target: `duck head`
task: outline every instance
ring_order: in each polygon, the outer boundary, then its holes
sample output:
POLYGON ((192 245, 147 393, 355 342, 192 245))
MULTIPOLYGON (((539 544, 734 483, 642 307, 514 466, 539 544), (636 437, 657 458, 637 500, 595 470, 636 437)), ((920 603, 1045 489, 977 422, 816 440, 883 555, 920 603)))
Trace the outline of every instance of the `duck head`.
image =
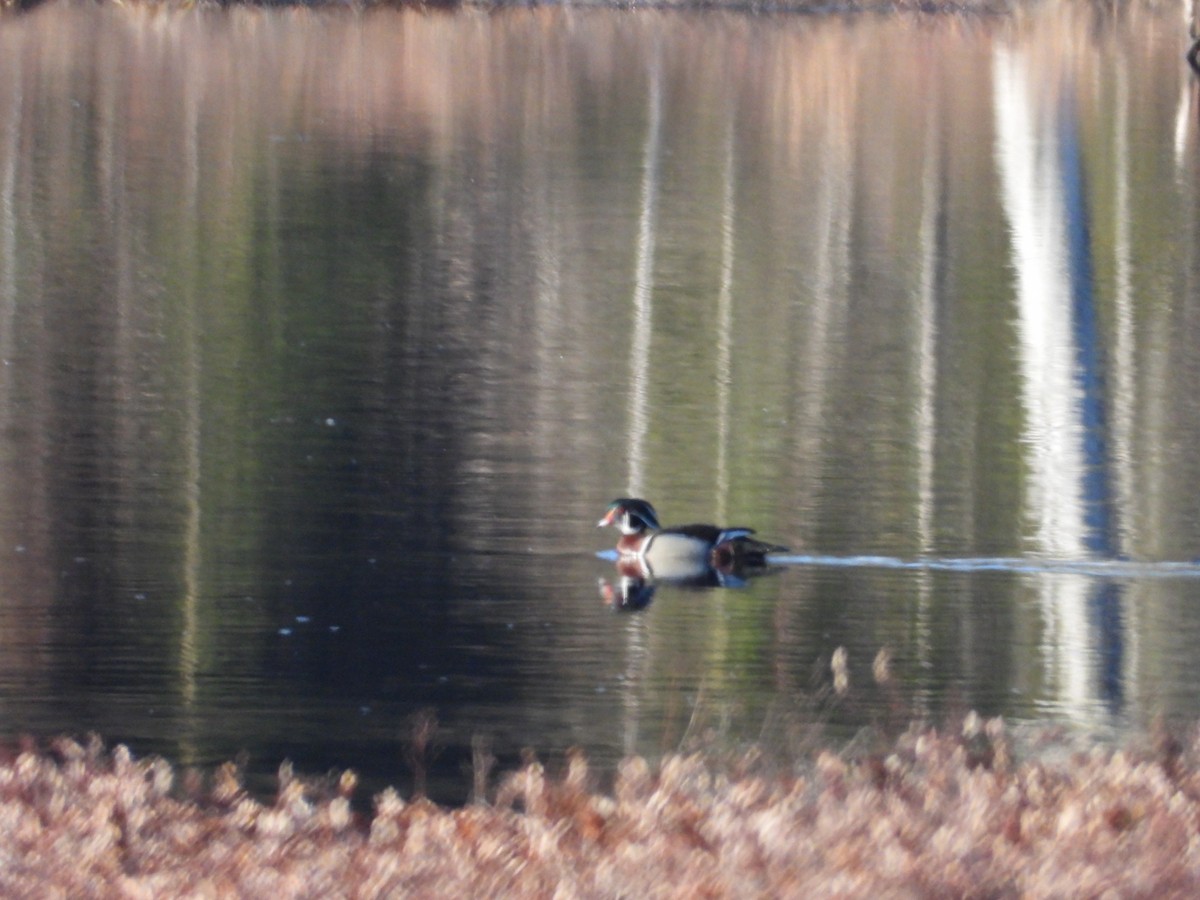
POLYGON ((600 527, 613 525, 624 535, 637 535, 649 530, 660 530, 661 528, 655 511, 651 504, 644 500, 635 498, 619 498, 610 502, 605 514, 598 523, 600 527))

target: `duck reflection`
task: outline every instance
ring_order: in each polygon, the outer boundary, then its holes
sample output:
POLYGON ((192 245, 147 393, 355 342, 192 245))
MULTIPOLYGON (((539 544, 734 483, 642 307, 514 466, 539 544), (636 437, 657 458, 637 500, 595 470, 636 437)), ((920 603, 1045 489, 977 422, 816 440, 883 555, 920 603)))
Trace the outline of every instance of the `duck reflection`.
POLYGON ((599 578, 599 590, 603 601, 617 611, 634 612, 642 610, 650 605, 658 588, 663 585, 698 590, 745 587, 753 577, 776 571, 778 567, 764 565, 728 565, 724 566, 698 565, 692 571, 674 570, 665 575, 659 575, 648 568, 625 560, 617 560, 617 576, 611 580, 603 577, 599 578))
POLYGON ((620 612, 633 612, 642 610, 650 605, 658 586, 653 580, 635 576, 622 575, 611 582, 603 577, 599 578, 599 592, 605 604, 620 612))

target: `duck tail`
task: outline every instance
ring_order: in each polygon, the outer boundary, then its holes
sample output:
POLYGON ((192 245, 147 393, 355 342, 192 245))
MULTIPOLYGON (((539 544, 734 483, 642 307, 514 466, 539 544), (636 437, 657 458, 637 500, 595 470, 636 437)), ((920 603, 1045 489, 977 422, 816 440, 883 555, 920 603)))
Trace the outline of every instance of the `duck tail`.
POLYGON ((767 554, 789 552, 789 548, 772 544, 749 537, 753 530, 745 528, 729 528, 721 532, 713 546, 711 562, 714 568, 720 570, 741 567, 762 567, 768 565, 767 554))

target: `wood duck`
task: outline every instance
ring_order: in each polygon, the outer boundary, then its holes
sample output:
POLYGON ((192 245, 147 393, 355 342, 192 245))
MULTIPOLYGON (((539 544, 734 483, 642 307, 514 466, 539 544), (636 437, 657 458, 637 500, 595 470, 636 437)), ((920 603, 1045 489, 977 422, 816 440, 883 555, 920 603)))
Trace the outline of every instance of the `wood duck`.
POLYGON ((598 526, 614 525, 622 533, 617 543, 618 567, 622 572, 638 571, 646 577, 666 579, 696 578, 712 572, 735 574, 743 570, 767 566, 767 553, 786 552, 788 548, 770 544, 751 538, 754 530, 744 527, 720 527, 708 524, 693 524, 663 528, 653 507, 645 499, 619 498, 610 503, 598 526))

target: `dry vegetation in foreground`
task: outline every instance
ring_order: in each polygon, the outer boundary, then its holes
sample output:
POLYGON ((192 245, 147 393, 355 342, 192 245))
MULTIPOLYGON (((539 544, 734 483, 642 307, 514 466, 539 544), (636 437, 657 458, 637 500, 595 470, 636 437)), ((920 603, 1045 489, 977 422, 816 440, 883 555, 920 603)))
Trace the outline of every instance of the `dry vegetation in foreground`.
MULTIPOLYGON (((571 8, 630 10, 638 9, 696 11, 718 10, 751 13, 806 13, 833 14, 853 12, 916 12, 928 14, 963 13, 997 14, 1011 12, 1016 6, 1015 0, 570 0, 571 8)), ((535 8, 545 4, 540 0, 108 0, 115 6, 178 9, 239 7, 258 8, 338 9, 342 8, 361 9, 386 8, 428 10, 484 9, 490 10, 535 8)), ((0 0, 0 11, 8 9, 31 10, 54 0, 0 0)), ((552 0, 551 6, 563 1, 552 0)))
POLYGON ((1162 738, 1137 751, 1096 749, 1057 761, 1014 761, 1003 723, 971 717, 953 734, 912 727, 884 751, 851 762, 825 750, 796 772, 779 773, 752 753, 720 773, 702 756, 671 756, 655 768, 636 757, 622 763, 611 795, 597 792, 582 754, 569 757, 562 778, 552 778, 534 761, 502 780, 490 803, 450 810, 384 790, 365 817, 352 809, 353 775, 319 789, 282 769, 277 797, 265 805, 245 793, 232 766, 219 770, 204 793, 181 798, 172 768, 160 759, 133 760, 128 750, 61 739, 44 751, 30 748, 0 763, 0 895, 7 897, 96 896, 145 897, 509 896, 522 897, 811 897, 1196 896, 1200 891, 1200 744, 1162 738))

